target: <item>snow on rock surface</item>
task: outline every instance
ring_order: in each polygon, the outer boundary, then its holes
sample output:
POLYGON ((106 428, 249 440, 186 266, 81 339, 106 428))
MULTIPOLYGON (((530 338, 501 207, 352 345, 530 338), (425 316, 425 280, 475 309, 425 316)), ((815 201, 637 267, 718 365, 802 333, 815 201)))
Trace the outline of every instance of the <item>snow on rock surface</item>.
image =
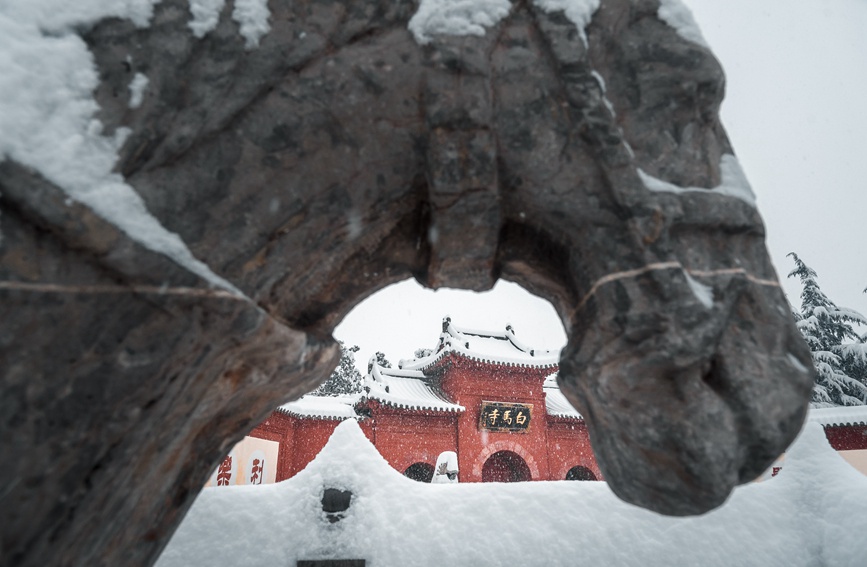
POLYGON ((566 17, 575 24, 585 46, 588 45, 585 29, 590 22, 593 15, 599 7, 601 0, 534 0, 534 4, 543 10, 548 13, 559 11, 563 11, 566 17))
POLYGON ((220 15, 225 5, 225 0, 189 0, 189 8, 193 18, 188 24, 188 26, 196 37, 201 39, 209 32, 216 28, 219 22, 220 15))
POLYGON ((365 559, 371 567, 462 565, 493 566, 508 565, 543 566, 572 565, 665 566, 860 566, 867 555, 867 538, 860 537, 867 529, 867 478, 845 463, 827 443, 821 426, 809 423, 787 455, 785 467, 778 476, 764 482, 740 487, 723 507, 699 517, 665 517, 617 500, 605 482, 574 482, 556 481, 504 484, 423 484, 408 479, 393 470, 366 439, 354 419, 340 424, 317 458, 295 477, 274 485, 207 488, 202 492, 157 563, 159 567, 230 564, 235 566, 292 565, 299 559, 365 559), (352 491, 351 505, 343 520, 329 524, 319 502, 326 487, 352 491))
POLYGON ((112 17, 127 19, 140 28, 147 27, 153 15, 153 8, 161 0, 77 0, 73 2, 66 0, 3 0, 0 4, 0 18, 5 17, 26 26, 35 26, 51 35, 58 35, 62 33, 69 33, 79 26, 88 27, 102 19, 112 17))
POLYGON ((152 14, 154 0, 129 0, 122 2, 87 0, 68 2, 53 0, 11 0, 0 4, 0 161, 9 158, 36 170, 74 199, 83 203, 146 248, 165 255, 216 287, 241 295, 240 291, 194 257, 180 237, 166 229, 147 209, 143 200, 121 175, 113 172, 118 150, 130 132, 120 127, 112 136, 104 135, 102 124, 95 117, 98 107, 92 94, 99 81, 92 56, 83 40, 71 30, 77 26, 88 26, 106 17, 128 18, 138 26, 145 26, 152 14))
POLYGON ((692 278, 688 273, 684 272, 687 282, 697 299, 707 308, 713 307, 714 300, 713 299, 713 287, 701 283, 692 278))
POLYGON ((246 40, 246 48, 251 49, 258 47, 260 38, 270 31, 270 27, 268 20, 270 16, 270 12, 267 6, 267 0, 235 0, 235 6, 231 16, 240 26, 240 33, 246 40))
POLYGON ((459 36, 470 35, 483 36, 486 29, 495 25, 510 12, 511 6, 509 0, 421 0, 418 10, 409 21, 408 28, 413 34, 417 42, 423 45, 429 43, 432 35, 452 35, 459 36))
POLYGON ((685 39, 709 49, 709 46, 703 36, 698 25, 695 20, 690 9, 680 0, 661 0, 660 7, 657 12, 658 18, 676 30, 679 35, 685 39))
POLYGON ((144 92, 149 82, 148 77, 138 71, 134 76, 134 77, 129 86, 130 94, 129 107, 133 109, 139 108, 143 100, 144 92))
POLYGON ((649 175, 639 168, 638 173, 646 188, 652 191, 679 193, 693 192, 714 193, 740 199, 752 206, 756 206, 755 195, 736 157, 731 154, 723 154, 720 160, 721 181, 719 186, 709 189, 697 187, 680 187, 649 175))

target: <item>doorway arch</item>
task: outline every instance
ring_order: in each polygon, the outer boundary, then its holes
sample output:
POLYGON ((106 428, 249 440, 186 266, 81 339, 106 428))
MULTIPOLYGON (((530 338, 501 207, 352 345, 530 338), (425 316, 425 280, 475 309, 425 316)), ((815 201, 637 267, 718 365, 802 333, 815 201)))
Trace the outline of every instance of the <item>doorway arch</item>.
POLYGON ((590 481, 594 481, 598 480, 594 472, 589 468, 579 465, 571 468, 565 475, 565 480, 590 481))
POLYGON ((430 483, 433 477, 434 471, 434 466, 424 462, 418 462, 407 467, 403 473, 404 476, 415 481, 426 483, 430 483))
POLYGON ((521 456, 514 452, 505 450, 492 454, 485 462, 482 468, 482 482, 516 482, 531 481, 531 476, 530 468, 521 456))

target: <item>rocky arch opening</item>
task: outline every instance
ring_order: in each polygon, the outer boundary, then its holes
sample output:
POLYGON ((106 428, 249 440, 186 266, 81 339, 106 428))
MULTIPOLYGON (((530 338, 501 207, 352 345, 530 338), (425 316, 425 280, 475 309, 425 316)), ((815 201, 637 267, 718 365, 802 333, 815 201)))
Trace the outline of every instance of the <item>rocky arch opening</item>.
MULTIPOLYGON (((803 420, 812 379, 810 355, 797 333, 764 248, 762 223, 756 211, 737 199, 722 201, 714 191, 651 195, 637 175, 637 167, 682 187, 714 187, 730 146, 716 116, 725 81, 713 57, 652 19, 657 3, 612 5, 593 18, 588 51, 567 21, 523 3, 497 32, 482 37, 448 38, 421 49, 404 30, 412 3, 396 3, 379 20, 359 21, 363 13, 325 25, 302 3, 281 3, 274 20, 294 23, 268 38, 281 57, 245 49, 243 41, 219 41, 220 49, 178 49, 165 37, 189 38, 187 19, 172 16, 156 34, 113 18, 87 29, 86 38, 102 80, 96 96, 107 133, 126 126, 132 132, 118 156, 118 167, 154 217, 202 262, 244 293, 222 292, 70 199, 61 189, 13 160, 0 164, 4 251, 16 250, 3 267, 6 338, 1 355, 16 379, 1 392, 17 409, 7 439, 34 447, 14 470, 16 486, 6 507, 29 518, 2 529, 13 562, 36 566, 61 559, 77 564, 147 563, 155 556, 221 455, 280 401, 297 397, 325 378, 338 359, 331 332, 353 306, 381 286, 412 276, 428 285, 485 289, 502 277, 552 300, 571 337, 561 368, 570 376, 572 396, 584 399, 591 436, 598 427, 619 433, 596 439, 606 478, 620 497, 671 514, 700 513, 723 502, 735 483, 753 480, 790 443, 803 420), (155 70, 147 101, 133 112, 124 96, 135 70, 155 70), (641 375, 648 395, 632 396, 630 413, 662 424, 651 433, 620 410, 634 375, 641 375), (335 29, 326 42, 338 52, 293 49, 302 30, 335 29), (667 61, 665 74, 623 75, 661 52, 649 44, 684 53, 667 61), (740 397, 777 395, 774 411, 758 413, 739 402, 740 397), (701 304, 684 274, 689 268, 700 285, 713 288, 712 308, 701 304), (716 362, 716 392, 703 391, 701 367, 712 356, 716 362), (507 56, 514 71, 506 75, 486 57, 468 60, 473 52, 507 56), (663 153, 671 130, 704 132, 663 153), (714 87, 708 97, 672 96, 697 81, 714 87), (104 513, 127 509, 136 522, 118 524, 104 513), (41 470, 45 450, 62 476, 41 470), (383 65, 367 66, 372 48, 383 58, 383 65), (141 458, 163 474, 142 473, 141 458), (214 84, 229 96, 214 104, 214 84), (673 383, 694 386, 696 391, 671 391, 673 383), (604 108, 606 91, 620 120, 604 108), (86 438, 94 450, 74 449, 86 438), (457 112, 478 102, 478 112, 457 112), (592 388, 601 377, 611 387, 592 388)), ((171 3, 160 3, 157 13, 179 12, 171 3)))
POLYGON ((507 324, 512 325, 517 336, 526 343, 541 349, 559 349, 565 345, 566 335, 562 322, 552 304, 519 284, 501 280, 488 292, 477 292, 455 289, 432 290, 423 287, 413 280, 404 280, 381 289, 358 303, 343 319, 335 329, 334 336, 347 346, 356 345, 360 347, 355 356, 358 369, 364 374, 369 358, 381 351, 391 363, 397 364, 400 359, 411 357, 418 348, 434 348, 443 317, 451 316, 455 323, 462 326, 493 331, 503 330, 507 324))
MULTIPOLYGON (((519 340, 534 348, 556 352, 564 345, 566 338, 562 323, 550 302, 529 292, 518 284, 501 280, 488 293, 454 289, 433 290, 423 287, 413 280, 405 280, 381 289, 363 300, 345 317, 334 333, 354 360, 358 390, 340 389, 352 385, 345 378, 344 360, 334 369, 337 375, 333 381, 313 386, 304 393, 340 404, 364 395, 365 375, 370 373, 371 359, 381 352, 394 367, 403 359, 412 358, 416 350, 436 348, 444 316, 452 315, 457 326, 497 333, 509 327, 519 340)), ((295 459, 311 458, 330 436, 318 428, 298 427, 293 435, 291 465, 283 465, 278 479, 293 477, 300 468, 295 459)), ((404 463, 398 471, 417 480, 431 481, 423 463, 400 459, 404 463)), ((244 445, 253 437, 268 436, 269 418, 265 419, 263 427, 241 441, 244 445)), ((478 459, 479 475, 481 465, 494 451, 513 447, 492 447, 478 459)), ((526 456, 531 476, 537 476, 534 461, 526 456)), ((292 416, 291 402, 282 409, 292 416)), ((360 418, 370 415, 357 407, 360 418)), ((417 460, 424 455, 408 455, 417 460)))

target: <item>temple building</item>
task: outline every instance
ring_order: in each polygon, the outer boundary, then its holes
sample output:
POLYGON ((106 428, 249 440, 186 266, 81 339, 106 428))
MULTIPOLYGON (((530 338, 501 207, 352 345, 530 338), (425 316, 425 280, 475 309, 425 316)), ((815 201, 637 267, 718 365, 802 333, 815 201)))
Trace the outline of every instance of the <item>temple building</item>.
POLYGON ((253 479, 282 480, 294 476, 317 455, 339 422, 355 418, 368 438, 392 467, 415 480, 430 481, 439 455, 449 450, 457 454, 459 482, 503 482, 549 480, 603 480, 590 445, 584 420, 560 392, 556 379, 560 352, 535 349, 520 342, 510 325, 501 333, 458 328, 446 317, 437 345, 427 356, 400 361, 396 368, 386 368, 371 360, 362 392, 351 396, 321 397, 308 395, 280 407, 232 451, 208 484, 249 484, 255 469, 259 474, 253 479), (258 462, 244 446, 248 441, 257 443, 258 462))
MULTIPOLYGON (((444 452, 456 453, 459 482, 502 482, 548 480, 603 480, 591 448, 585 421, 560 392, 556 380, 559 352, 534 349, 521 342, 510 325, 501 333, 458 328, 446 317, 436 347, 423 357, 400 361, 396 368, 385 368, 372 360, 360 394, 327 397, 307 395, 276 410, 233 449, 208 482, 208 486, 269 483, 293 477, 315 458, 341 420, 356 419, 366 436, 394 469, 417 481, 431 481, 438 458, 444 452)), ((807 419, 821 424, 831 445, 854 467, 867 475, 867 406, 812 409, 807 419)), ((784 455, 759 480, 770 478, 783 468, 784 455)))

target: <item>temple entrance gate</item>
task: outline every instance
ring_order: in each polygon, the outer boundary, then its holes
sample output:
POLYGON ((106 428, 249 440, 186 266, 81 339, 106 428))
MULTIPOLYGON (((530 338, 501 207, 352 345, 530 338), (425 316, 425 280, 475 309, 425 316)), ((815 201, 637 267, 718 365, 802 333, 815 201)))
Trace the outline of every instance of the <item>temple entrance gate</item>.
POLYGON ((529 467, 522 457, 516 453, 504 450, 493 454, 488 458, 483 466, 482 473, 482 482, 519 482, 531 480, 531 475, 529 467))

